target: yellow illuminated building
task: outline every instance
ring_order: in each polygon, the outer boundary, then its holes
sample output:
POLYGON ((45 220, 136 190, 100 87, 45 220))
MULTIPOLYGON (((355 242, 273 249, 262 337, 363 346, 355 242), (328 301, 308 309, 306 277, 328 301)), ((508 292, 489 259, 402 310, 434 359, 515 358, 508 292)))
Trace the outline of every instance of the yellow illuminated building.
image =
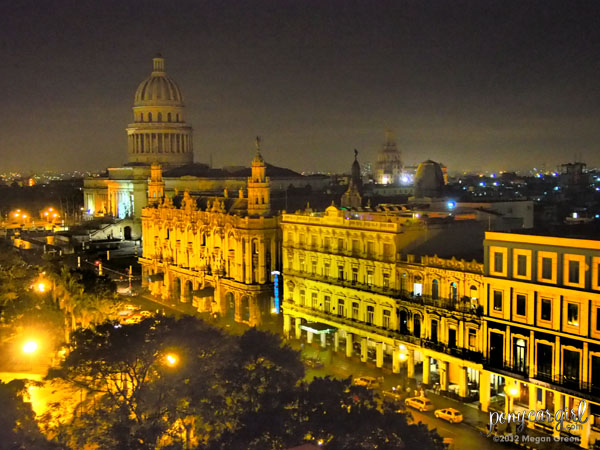
POLYGON ((236 321, 253 326, 261 323, 271 314, 273 290, 272 274, 279 266, 280 236, 279 217, 271 215, 269 198, 270 182, 266 174, 266 167, 257 143, 257 149, 248 183, 247 194, 241 189, 236 197, 230 197, 226 191, 223 197, 211 197, 203 209, 186 191, 179 207, 174 206, 172 200, 164 194, 159 165, 152 166, 149 206, 142 211, 143 255, 140 259, 144 280, 153 294, 175 301, 192 302, 199 311, 227 316, 236 321))
MULTIPOLYGON (((284 335, 317 343, 360 359, 422 381, 464 401, 478 403, 482 411, 499 410, 508 411, 577 408, 582 399, 586 399, 593 418, 573 433, 581 439, 581 446, 587 449, 596 438, 595 425, 600 379, 600 241, 486 232, 483 263, 410 253, 422 242, 441 237, 449 244, 454 240, 452 226, 442 225, 401 212, 346 210, 331 206, 323 212, 308 212, 282 215, 284 297, 283 301, 284 335)), ((465 234, 459 226, 456 235, 465 234)))

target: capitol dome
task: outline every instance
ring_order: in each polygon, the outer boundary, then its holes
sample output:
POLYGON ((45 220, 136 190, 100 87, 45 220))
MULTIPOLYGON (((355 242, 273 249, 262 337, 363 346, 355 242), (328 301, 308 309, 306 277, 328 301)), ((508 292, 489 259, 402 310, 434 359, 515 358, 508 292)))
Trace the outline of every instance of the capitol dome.
POLYGON ((177 84, 172 79, 168 77, 164 69, 164 59, 161 55, 157 55, 153 60, 153 71, 150 76, 140 83, 135 93, 134 106, 157 105, 183 105, 183 97, 177 84))
POLYGON ((150 165, 156 163, 168 168, 189 164, 193 162, 193 151, 192 128, 186 123, 184 115, 185 111, 181 91, 176 83, 166 75, 164 60, 159 54, 153 60, 153 70, 149 77, 140 83, 135 94, 133 109, 133 122, 127 127, 128 139, 128 162, 132 164, 150 165))

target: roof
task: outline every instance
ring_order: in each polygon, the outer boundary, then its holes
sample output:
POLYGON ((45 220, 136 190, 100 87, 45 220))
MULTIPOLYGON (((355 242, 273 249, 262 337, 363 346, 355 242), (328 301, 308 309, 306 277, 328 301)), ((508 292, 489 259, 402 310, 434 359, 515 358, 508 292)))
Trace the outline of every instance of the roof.
MULTIPOLYGON (((170 169, 163 172, 163 178, 172 178, 186 176, 190 176, 210 178, 247 178, 251 176, 251 168, 248 167, 243 169, 230 171, 221 169, 210 168, 205 164, 194 163, 170 169)), ((303 177, 301 174, 289 169, 266 164, 266 175, 273 179, 282 178, 296 178, 303 177)))

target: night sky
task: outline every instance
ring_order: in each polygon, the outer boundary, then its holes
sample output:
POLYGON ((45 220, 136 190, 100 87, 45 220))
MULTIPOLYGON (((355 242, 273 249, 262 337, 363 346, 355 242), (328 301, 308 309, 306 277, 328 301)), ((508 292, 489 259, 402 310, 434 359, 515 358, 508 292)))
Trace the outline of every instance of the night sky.
POLYGON ((554 168, 560 163, 582 159, 592 167, 600 166, 600 1, 433 1, 327 1, 107 1, 0 1, 0 41, 2 98, 0 102, 0 170, 97 169, 116 166, 126 161, 126 125, 131 121, 133 96, 137 85, 151 73, 151 58, 159 51, 166 59, 166 72, 180 85, 186 102, 187 118, 194 128, 195 161, 208 162, 211 153, 215 166, 248 164, 253 156, 255 135, 263 137, 263 154, 268 162, 298 170, 348 171, 356 148, 361 162, 374 161, 387 127, 393 130, 407 165, 431 158, 445 163, 451 172, 468 169, 499 170, 539 167, 554 168))

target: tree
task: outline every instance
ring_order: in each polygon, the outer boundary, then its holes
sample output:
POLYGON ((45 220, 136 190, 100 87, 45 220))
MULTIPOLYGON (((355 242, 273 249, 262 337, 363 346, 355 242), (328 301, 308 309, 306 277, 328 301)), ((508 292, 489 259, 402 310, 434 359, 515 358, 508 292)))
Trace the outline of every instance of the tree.
POLYGON ((0 450, 23 450, 35 448, 40 450, 54 448, 59 448, 49 443, 41 433, 35 420, 35 414, 31 408, 31 404, 24 401, 27 390, 26 380, 14 380, 8 383, 4 383, 0 381, 0 414, 0 450))

